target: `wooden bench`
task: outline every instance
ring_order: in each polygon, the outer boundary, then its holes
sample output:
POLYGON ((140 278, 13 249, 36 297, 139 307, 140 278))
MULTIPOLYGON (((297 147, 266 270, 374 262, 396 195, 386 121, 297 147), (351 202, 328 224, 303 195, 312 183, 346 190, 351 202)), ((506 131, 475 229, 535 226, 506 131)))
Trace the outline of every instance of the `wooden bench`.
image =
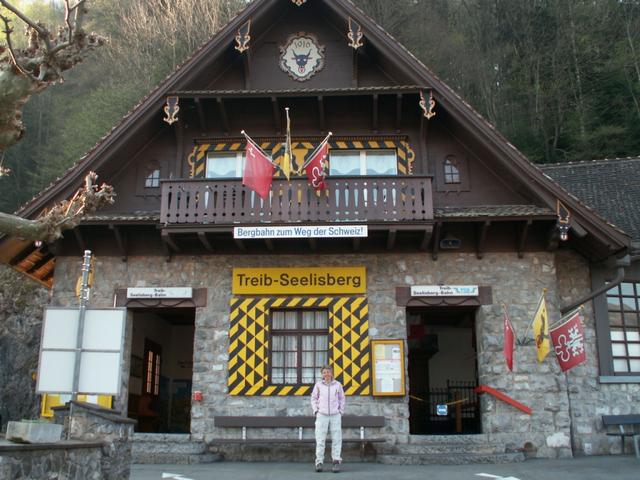
MULTIPOLYGON (((241 438, 219 438, 207 442, 214 445, 239 444, 245 445, 252 444, 268 444, 272 443, 287 444, 308 444, 315 443, 315 438, 303 438, 303 428, 315 428, 315 416, 214 416, 214 426, 218 428, 241 428, 241 438), (297 428, 297 437, 289 438, 248 438, 247 428, 297 428)), ((373 428, 384 427, 386 419, 382 416, 348 416, 342 416, 342 428, 358 428, 360 433, 359 438, 343 438, 342 443, 356 443, 361 445, 361 453, 363 456, 367 444, 386 442, 384 438, 370 438, 365 435, 365 428, 373 428)))
POLYGON ((625 449, 625 438, 630 436, 633 440, 636 456, 636 457, 640 458, 640 430, 636 430, 636 427, 640 427, 640 414, 628 414, 624 415, 603 415, 602 418, 603 425, 606 427, 613 426, 617 426, 619 430, 618 432, 607 432, 607 435, 612 436, 620 436, 622 443, 622 452, 624 455, 625 449))

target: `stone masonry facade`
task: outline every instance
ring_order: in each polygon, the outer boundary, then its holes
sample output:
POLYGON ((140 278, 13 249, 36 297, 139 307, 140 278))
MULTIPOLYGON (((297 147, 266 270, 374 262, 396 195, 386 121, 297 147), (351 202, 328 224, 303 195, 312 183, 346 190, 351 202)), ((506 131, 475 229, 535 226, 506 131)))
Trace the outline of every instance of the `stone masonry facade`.
MULTIPOLYGON (((550 323, 559 320, 559 307, 591 290, 588 263, 571 251, 527 253, 523 259, 512 253, 488 253, 482 260, 469 253, 442 253, 435 262, 429 254, 340 255, 216 256, 175 256, 168 262, 159 257, 130 257, 126 263, 115 257, 97 257, 95 267, 95 288, 90 302, 93 307, 112 307, 115 289, 146 286, 207 288, 207 305, 196 310, 193 369, 193 389, 203 392, 203 401, 193 403, 191 411, 191 431, 194 439, 237 438, 239 432, 216 429, 213 424, 213 415, 310 415, 309 399, 304 397, 243 397, 227 395, 228 332, 232 271, 233 267, 246 267, 365 266, 367 273, 367 293, 369 305, 369 333, 371 339, 406 339, 406 311, 396 303, 395 288, 423 284, 472 284, 492 287, 493 304, 479 307, 476 318, 479 383, 495 388, 534 409, 531 416, 484 394, 481 402, 482 430, 490 438, 505 444, 508 449, 533 449, 539 457, 568 457, 572 455, 610 453, 619 450, 619 440, 606 438, 597 418, 603 413, 624 413, 622 407, 638 401, 638 385, 599 385, 593 318, 588 305, 585 314, 588 362, 564 375, 551 353, 543 363, 538 364, 534 345, 517 347, 513 372, 508 371, 503 358, 503 302, 508 305, 510 317, 518 336, 523 336, 535 310, 541 292, 545 287, 550 323)), ((355 415, 385 415, 387 424, 383 432, 388 441, 399 446, 409 442, 408 397, 353 396, 348 398, 348 413, 355 415)), ((59 257, 57 264, 52 305, 63 306, 74 304, 74 280, 79 275, 80 263, 78 258, 59 257)), ((127 398, 126 388, 116 406, 127 398)))

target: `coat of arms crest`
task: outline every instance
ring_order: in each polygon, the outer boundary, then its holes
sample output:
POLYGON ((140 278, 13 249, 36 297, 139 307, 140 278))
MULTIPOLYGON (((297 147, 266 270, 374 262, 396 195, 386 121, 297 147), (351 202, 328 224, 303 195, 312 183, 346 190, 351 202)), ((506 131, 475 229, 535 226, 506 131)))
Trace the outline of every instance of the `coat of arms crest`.
POLYGON ((320 45, 315 35, 303 32, 289 36, 284 45, 280 46, 280 66, 282 70, 291 76, 294 80, 301 81, 306 81, 319 71, 324 67, 324 53, 325 47, 320 45))

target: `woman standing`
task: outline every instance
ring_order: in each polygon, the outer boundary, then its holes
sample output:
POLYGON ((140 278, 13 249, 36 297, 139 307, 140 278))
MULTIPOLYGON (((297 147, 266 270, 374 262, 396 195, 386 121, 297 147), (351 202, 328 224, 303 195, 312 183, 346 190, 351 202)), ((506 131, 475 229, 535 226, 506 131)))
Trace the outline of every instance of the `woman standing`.
POLYGON ((327 431, 331 430, 332 447, 331 452, 333 463, 332 471, 337 474, 340 470, 342 438, 341 425, 341 420, 345 407, 345 397, 341 383, 333 379, 333 372, 330 366, 326 365, 321 368, 322 380, 315 384, 311 397, 311 403, 313 411, 316 417, 315 424, 316 452, 315 468, 316 472, 322 472, 325 450, 327 431))

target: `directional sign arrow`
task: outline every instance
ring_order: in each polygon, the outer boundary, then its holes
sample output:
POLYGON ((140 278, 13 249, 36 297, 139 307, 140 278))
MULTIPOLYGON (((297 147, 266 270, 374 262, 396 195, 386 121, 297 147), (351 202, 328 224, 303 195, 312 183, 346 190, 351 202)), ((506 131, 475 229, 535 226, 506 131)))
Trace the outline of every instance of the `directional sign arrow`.
POLYGON ((192 480, 192 479, 185 477, 180 474, 168 473, 164 473, 163 471, 162 475, 162 479, 182 480, 192 480))
POLYGON ((496 480, 521 480, 517 478, 512 476, 504 477, 491 474, 483 473, 479 473, 475 475, 488 478, 496 480))

